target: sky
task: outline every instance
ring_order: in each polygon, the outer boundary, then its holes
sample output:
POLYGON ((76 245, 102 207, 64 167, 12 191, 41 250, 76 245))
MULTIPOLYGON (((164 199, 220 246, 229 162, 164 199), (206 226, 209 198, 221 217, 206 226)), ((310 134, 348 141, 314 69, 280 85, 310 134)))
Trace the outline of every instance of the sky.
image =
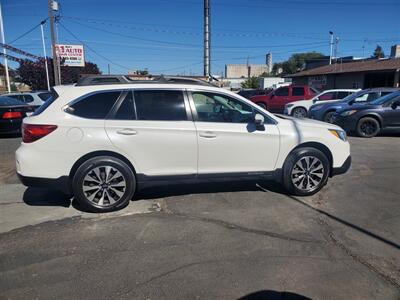
MULTIPOLYGON (((265 54, 271 51, 274 63, 285 60, 294 53, 312 51, 317 51, 329 56, 329 31, 333 31, 338 40, 338 56, 348 56, 365 57, 371 55, 377 44, 381 45, 386 55, 390 55, 390 46, 400 42, 400 0, 210 0, 211 8, 211 72, 216 75, 223 73, 225 64, 238 63, 265 63, 265 54)), ((112 74, 125 74, 130 70, 147 69, 154 74, 203 75, 203 0, 59 0, 61 17, 58 32, 59 43, 84 44, 86 60, 96 63, 104 74, 110 65, 112 74)), ((6 43, 35 55, 44 56, 41 44, 40 27, 28 32, 48 16, 47 0, 0 0, 2 6, 6 43)), ((47 52, 50 52, 50 30, 47 22, 45 29, 47 52)), ((18 67, 17 63, 11 63, 11 67, 18 67)))

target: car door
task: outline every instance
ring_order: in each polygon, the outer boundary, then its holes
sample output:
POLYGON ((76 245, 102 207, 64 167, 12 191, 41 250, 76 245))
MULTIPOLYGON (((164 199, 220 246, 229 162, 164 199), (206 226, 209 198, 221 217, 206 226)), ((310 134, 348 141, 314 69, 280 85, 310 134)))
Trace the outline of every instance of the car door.
POLYGON ((197 130, 198 146, 198 174, 241 173, 263 172, 274 170, 279 150, 279 132, 275 121, 265 114, 265 121, 264 130, 257 130, 254 121, 254 115, 257 111, 254 107, 241 100, 225 94, 214 92, 192 90, 189 96, 197 130))
POLYGON ((400 127, 400 105, 393 108, 392 105, 395 102, 399 102, 400 100, 400 96, 391 100, 391 101, 384 105, 382 115, 385 128, 386 127, 400 127))
POLYGON ((289 103, 289 87, 279 87, 273 94, 268 102, 268 110, 272 112, 282 112, 286 103, 289 103))
POLYGON ((291 92, 290 100, 287 100, 285 104, 288 104, 286 103, 294 101, 305 100, 306 99, 305 94, 305 88, 303 87, 292 87, 291 92))
POLYGON ((105 129, 112 143, 132 160, 139 169, 136 171, 148 176, 191 175, 197 174, 197 143, 196 130, 190 114, 190 109, 186 95, 183 90, 157 89, 144 89, 140 90, 127 91, 124 99, 119 102, 112 115, 105 122, 105 129))

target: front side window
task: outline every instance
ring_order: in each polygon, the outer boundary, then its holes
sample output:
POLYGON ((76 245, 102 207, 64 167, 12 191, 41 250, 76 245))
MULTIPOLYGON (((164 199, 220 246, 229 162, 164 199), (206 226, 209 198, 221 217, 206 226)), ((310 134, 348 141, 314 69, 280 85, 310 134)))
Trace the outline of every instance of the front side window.
POLYGON ((280 88, 276 90, 275 95, 278 96, 288 96, 289 94, 289 88, 285 87, 286 88, 280 88))
POLYGON ((196 109, 198 117, 198 121, 205 122, 241 123, 250 123, 254 118, 254 110, 250 105, 228 96, 206 92, 192 92, 192 96, 196 109))
POLYGON ((304 88, 302 87, 294 87, 292 90, 292 95, 295 96, 304 96, 305 92, 304 94, 304 88))
POLYGON ((187 120, 187 115, 185 107, 183 92, 181 91, 176 91, 160 90, 156 91, 152 90, 134 91, 134 100, 137 118, 138 120, 169 121, 182 121, 187 120))
POLYGON ((367 93, 359 96, 355 98, 354 102, 369 102, 374 100, 380 97, 379 93, 377 92, 370 92, 372 93, 367 93))
POLYGON ((81 117, 91 119, 104 119, 108 114, 117 100, 120 95, 120 91, 108 91, 106 92, 101 92, 86 96, 86 97, 76 102, 71 104, 65 111, 69 113, 81 117))
POLYGON ((324 101, 331 100, 335 99, 336 95, 336 92, 328 92, 326 93, 325 93, 318 97, 318 100, 324 101))

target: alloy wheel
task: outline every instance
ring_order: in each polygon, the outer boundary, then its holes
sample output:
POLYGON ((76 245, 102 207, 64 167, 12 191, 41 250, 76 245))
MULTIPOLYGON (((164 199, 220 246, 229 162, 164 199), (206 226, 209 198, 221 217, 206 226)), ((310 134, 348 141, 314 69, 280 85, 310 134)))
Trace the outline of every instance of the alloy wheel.
POLYGON ((97 166, 97 167, 90 169, 86 174, 82 183, 82 189, 85 196, 88 200, 97 206, 105 207, 113 205, 121 199, 125 193, 127 187, 127 183, 125 178, 121 172, 114 167, 110 166, 97 166))
POLYGON ((314 156, 304 156, 299 159, 295 164, 292 170, 291 175, 291 179, 294 186, 301 191, 305 191, 309 192, 314 190, 318 188, 323 180, 325 173, 325 169, 321 160, 314 156))
POLYGON ((297 118, 303 118, 307 117, 307 111, 305 109, 301 108, 295 108, 293 111, 293 116, 297 118))
POLYGON ((371 136, 375 134, 378 129, 377 123, 372 121, 366 120, 360 126, 360 132, 365 136, 371 136))

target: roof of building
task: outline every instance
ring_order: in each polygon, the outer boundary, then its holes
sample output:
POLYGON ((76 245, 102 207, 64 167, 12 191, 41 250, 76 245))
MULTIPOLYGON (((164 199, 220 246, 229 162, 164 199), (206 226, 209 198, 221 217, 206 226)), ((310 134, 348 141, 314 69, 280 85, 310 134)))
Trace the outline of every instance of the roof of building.
POLYGON ((343 63, 339 62, 331 65, 327 65, 319 67, 312 69, 302 71, 291 75, 287 75, 287 77, 298 77, 319 75, 323 75, 345 73, 363 72, 370 71, 374 71, 395 70, 400 69, 400 58, 392 58, 390 59, 381 59, 365 60, 343 63))

